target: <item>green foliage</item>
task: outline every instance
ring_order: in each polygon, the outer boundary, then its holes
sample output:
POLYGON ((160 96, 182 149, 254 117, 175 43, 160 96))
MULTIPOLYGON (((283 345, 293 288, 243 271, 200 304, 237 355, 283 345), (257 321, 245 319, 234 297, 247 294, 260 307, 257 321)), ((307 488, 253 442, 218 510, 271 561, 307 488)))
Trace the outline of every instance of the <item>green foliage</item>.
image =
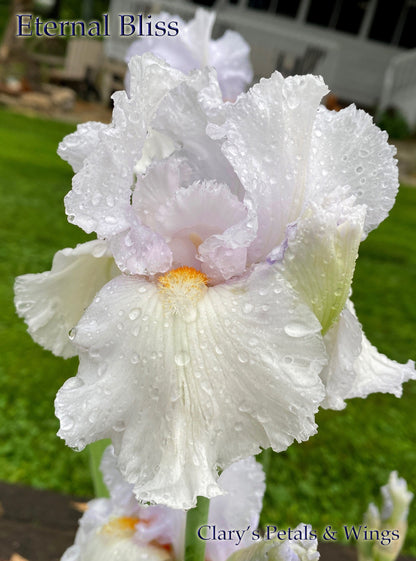
POLYGON ((53 403, 56 392, 65 380, 76 372, 77 360, 65 361, 38 347, 26 333, 26 326, 15 314, 13 302, 13 282, 17 275, 49 270, 54 252, 66 246, 73 246, 86 239, 81 231, 67 223, 63 209, 63 197, 70 187, 72 173, 69 166, 56 155, 56 147, 63 136, 75 129, 71 125, 31 118, 0 111, 0 175, 2 179, 1 206, 3 210, 1 223, 0 270, 2 282, 0 286, 1 317, 0 326, 0 478, 13 482, 27 483, 37 487, 81 494, 93 494, 88 471, 88 455, 74 453, 56 436, 58 422, 54 415, 53 403))
POLYGON ((385 110, 377 122, 377 124, 380 128, 386 131, 391 139, 395 139, 400 140, 409 138, 411 135, 411 131, 409 126, 403 115, 395 108, 385 110))
MULTIPOLYGON (((76 360, 65 361, 38 347, 26 332, 25 324, 14 313, 12 288, 15 275, 49 270, 54 251, 86 240, 86 235, 65 220, 62 199, 70 187, 72 171, 55 153, 59 141, 74 128, 70 125, 20 116, 0 111, 0 174, 4 186, 1 193, 3 219, 1 223, 0 270, 4 280, 0 287, 1 310, 0 387, 0 479, 84 495, 92 494, 87 455, 72 452, 55 435, 59 425, 53 414, 53 397, 64 381, 76 372, 76 360)), ((380 485, 386 484, 390 470, 397 470, 408 482, 410 490, 416 491, 416 425, 413 420, 416 401, 416 383, 409 382, 401 401, 389 395, 374 394, 365 400, 351 400, 343 411, 320 411, 317 417, 320 432, 306 443, 294 444, 284 453, 272 455, 262 522, 285 527, 308 521, 319 530, 329 524, 342 531, 342 524, 359 524, 369 502, 378 498, 380 485)), ((414 328, 416 321, 414 290, 416 283, 416 190, 403 187, 390 217, 362 244, 354 282, 353 299, 367 335, 380 351, 402 363, 414 354, 414 328)), ((416 504, 410 510, 409 531, 405 549, 416 556, 416 504)))

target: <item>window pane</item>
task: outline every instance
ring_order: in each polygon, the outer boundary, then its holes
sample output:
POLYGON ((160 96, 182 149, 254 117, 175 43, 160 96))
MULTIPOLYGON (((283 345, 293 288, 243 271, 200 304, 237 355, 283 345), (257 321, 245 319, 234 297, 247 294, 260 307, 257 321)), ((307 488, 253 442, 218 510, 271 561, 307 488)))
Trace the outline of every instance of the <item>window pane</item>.
POLYGON ((406 20, 403 29, 399 43, 400 47, 412 48, 416 48, 416 6, 414 5, 408 8, 406 20))
POLYGON ((361 0, 344 0, 341 7, 337 23, 336 22, 335 28, 342 31, 354 34, 358 34, 368 2, 361 0))
POLYGON ((328 27, 335 4, 334 0, 312 0, 309 9, 307 17, 307 22, 323 26, 328 27))
POLYGON ((249 0, 248 5, 249 8, 257 9, 262 10, 268 10, 270 4, 270 0, 249 0))
POLYGON ((392 41, 396 26, 399 20, 400 14, 404 4, 404 0, 397 0, 393 2, 390 0, 379 0, 368 38, 387 43, 392 41))
POLYGON ((278 0, 277 8, 276 9, 276 13, 287 16, 295 18, 297 14, 300 3, 300 0, 278 0))
POLYGON ((193 3, 198 4, 203 6, 212 7, 215 1, 216 0, 193 0, 193 3))

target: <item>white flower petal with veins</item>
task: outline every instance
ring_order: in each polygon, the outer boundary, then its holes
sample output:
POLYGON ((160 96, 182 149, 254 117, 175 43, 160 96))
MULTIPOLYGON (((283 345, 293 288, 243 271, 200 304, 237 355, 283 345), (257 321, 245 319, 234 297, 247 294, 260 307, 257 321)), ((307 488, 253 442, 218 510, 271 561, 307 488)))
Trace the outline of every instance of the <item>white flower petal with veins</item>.
POLYGON ((88 233, 95 231, 99 237, 106 237, 118 234, 129 227, 125 214, 130 205, 131 189, 134 183, 134 168, 140 157, 141 151, 146 140, 149 124, 159 104, 169 89, 175 87, 185 76, 179 72, 172 69, 148 53, 141 58, 136 57, 131 62, 133 95, 130 99, 125 92, 117 92, 113 97, 115 106, 112 124, 100 130, 100 141, 84 160, 81 168, 74 177, 72 189, 65 198, 65 205, 69 220, 82 228, 88 233))
POLYGON ((353 200, 348 200, 324 208, 311 205, 298 220, 295 230, 290 233, 285 253, 280 265, 283 274, 314 312, 321 324, 324 335, 338 317, 345 305, 350 289, 365 219, 365 206, 353 206, 353 200))
MULTIPOLYGON (((216 40, 211 39, 212 30, 215 20, 215 13, 198 8, 193 19, 186 24, 180 17, 163 12, 157 16, 158 21, 177 21, 179 32, 176 36, 144 37, 134 42, 129 48, 126 58, 127 63, 135 55, 141 55, 147 52, 151 52, 164 60, 173 67, 187 73, 194 69, 212 66, 216 69, 224 100, 234 100, 252 80, 253 74, 249 56, 250 48, 248 44, 239 33, 229 30, 220 38, 216 40)), ((128 77, 126 83, 130 82, 128 77)))
POLYGON ((332 327, 324 338, 330 360, 328 366, 324 368, 323 376, 327 391, 327 396, 322 404, 323 408, 342 409, 345 405, 344 399, 359 397, 364 398, 374 392, 390 393, 400 398, 402 394, 402 384, 407 381, 416 378, 415 364, 412 360, 405 364, 400 364, 379 353, 375 347, 368 341, 356 316, 352 302, 348 301, 336 325, 332 327))
POLYGON ((348 193, 356 197, 358 204, 364 204, 368 207, 364 229, 365 235, 378 226, 380 222, 386 218, 393 205, 399 187, 397 162, 393 157, 397 150, 387 142, 387 133, 374 125, 371 116, 352 105, 338 112, 328 111, 322 106, 317 113, 312 136, 309 178, 310 198, 317 201, 339 187, 346 187, 348 193), (337 150, 333 150, 332 146, 337 146, 337 150))
POLYGON ((133 484, 138 499, 180 508, 194 506, 198 495, 213 497, 221 493, 217 480, 217 467, 225 468, 237 459, 271 446, 278 451, 286 449, 293 440, 305 440, 316 431, 313 417, 324 394, 319 374, 325 362, 319 324, 272 268, 267 265, 256 270, 245 280, 209 288, 182 318, 164 306, 163 291, 151 283, 137 278, 116 278, 105 286, 79 323, 74 341, 80 352, 80 367, 77 377, 67 381, 57 394, 56 413, 61 420, 60 436, 71 446, 81 449, 89 442, 106 437, 112 437, 122 475, 133 484), (303 324, 303 333, 290 333, 290 324, 303 324))
POLYGON ((87 123, 78 124, 76 132, 67 135, 59 145, 57 153, 60 157, 71 165, 75 173, 81 169, 85 160, 89 155, 97 146, 100 140, 100 132, 107 130, 110 126, 99 122, 87 122, 87 123))
POLYGON ((310 140, 317 108, 322 97, 329 91, 321 78, 312 76, 296 76, 285 79, 276 71, 267 81, 263 79, 246 94, 239 97, 235 104, 224 106, 222 118, 223 122, 217 125, 210 125, 207 130, 213 139, 225 139, 222 146, 223 153, 232 165, 245 189, 254 200, 258 216, 259 232, 249 251, 249 261, 254 262, 265 259, 268 253, 283 241, 287 225, 299 216, 305 200, 307 170, 310 154, 310 140))
POLYGON ((75 249, 68 248, 57 252, 54 257, 51 271, 38 274, 29 274, 18 277, 15 282, 15 303, 18 314, 25 319, 29 332, 35 341, 56 355, 66 358, 77 354, 68 335, 69 331, 77 324, 85 309, 92 301, 97 292, 112 278, 119 273, 111 254, 105 241, 97 240, 78 245, 75 249))

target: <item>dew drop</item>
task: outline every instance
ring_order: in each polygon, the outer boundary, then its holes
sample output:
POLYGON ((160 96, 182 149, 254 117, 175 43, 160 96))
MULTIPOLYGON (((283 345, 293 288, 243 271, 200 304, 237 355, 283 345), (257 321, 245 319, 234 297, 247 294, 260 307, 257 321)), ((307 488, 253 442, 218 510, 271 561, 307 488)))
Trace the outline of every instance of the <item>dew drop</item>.
POLYGON ((72 377, 67 380, 64 385, 65 390, 75 390, 84 385, 84 383, 82 379, 78 377, 72 377))
POLYGON ((70 340, 71 340, 71 341, 75 339, 77 333, 77 329, 75 327, 70 330, 68 335, 70 340))
POLYGON ((27 302, 19 302, 16 307, 18 312, 20 313, 20 312, 22 313, 27 311, 33 306, 34 302, 30 301, 25 301, 27 302))
POLYGON ((293 322, 288 324, 284 327, 284 329, 285 333, 291 337, 302 337, 306 335, 310 332, 310 329, 305 325, 301 323, 293 322))
POLYGON ((174 358, 175 362, 178 366, 183 366, 187 365, 190 361, 190 357, 188 353, 184 351, 179 351, 181 352, 176 353, 174 358))
POLYGON ((126 429, 126 425, 124 421, 120 420, 121 421, 117 421, 112 427, 115 432, 121 432, 125 430, 126 429))
POLYGON ((95 206, 96 206, 101 202, 102 196, 100 193, 96 193, 92 196, 91 201, 92 205, 95 206))
POLYGON ((248 355, 245 353, 242 352, 238 354, 238 360, 243 364, 247 363, 248 361, 248 355))
POLYGON ((141 309, 139 308, 135 308, 131 310, 128 315, 130 319, 130 320, 134 321, 135 320, 139 317, 140 317, 141 313, 141 309))

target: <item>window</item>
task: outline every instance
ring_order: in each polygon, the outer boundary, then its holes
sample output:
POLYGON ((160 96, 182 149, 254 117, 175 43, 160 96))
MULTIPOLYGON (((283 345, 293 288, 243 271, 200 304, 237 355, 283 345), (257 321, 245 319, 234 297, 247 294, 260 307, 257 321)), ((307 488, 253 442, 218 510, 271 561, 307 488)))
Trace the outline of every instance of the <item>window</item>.
POLYGON ((296 17, 300 3, 300 0, 278 0, 276 8, 276 13, 282 15, 294 18, 296 17))
POLYGON ((368 1, 358 0, 347 0, 349 1, 344 1, 340 7, 340 8, 336 23, 334 21, 335 29, 349 33, 358 34, 366 9, 368 5, 368 1))
POLYGON ((378 41, 386 43, 391 43, 393 40, 397 24, 398 24, 403 7, 404 9, 405 0, 397 0, 393 2, 390 0, 378 0, 378 3, 369 34, 369 38, 378 41))
POLYGON ((331 20, 332 13, 334 9, 335 4, 333 0, 311 0, 309 9, 306 20, 309 24, 310 23, 326 27, 328 27, 331 20))

